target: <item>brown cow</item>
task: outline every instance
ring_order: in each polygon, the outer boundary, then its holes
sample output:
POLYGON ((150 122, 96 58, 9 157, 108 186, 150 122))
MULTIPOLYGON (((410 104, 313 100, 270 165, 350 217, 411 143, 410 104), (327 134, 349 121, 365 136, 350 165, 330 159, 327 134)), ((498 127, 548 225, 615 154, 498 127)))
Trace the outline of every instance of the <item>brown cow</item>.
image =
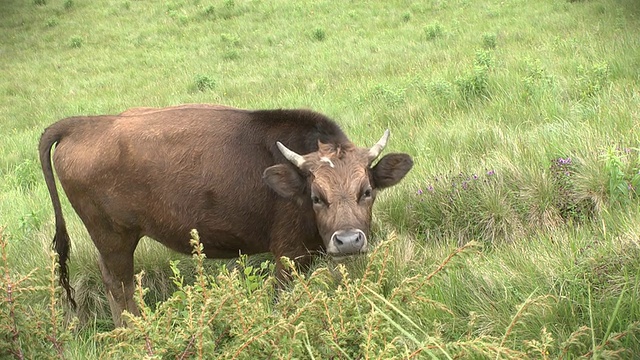
MULTIPOLYGON (((115 324, 120 326, 122 310, 139 314, 133 302, 133 253, 141 237, 148 236, 179 252, 190 254, 189 229, 198 229, 207 258, 229 258, 244 254, 271 252, 277 257, 288 256, 304 267, 313 253, 324 252, 334 258, 367 252, 372 207, 377 191, 398 183, 413 166, 412 158, 406 154, 388 154, 372 165, 388 141, 388 130, 373 148, 357 148, 333 121, 322 115, 308 110, 271 110, 251 111, 211 105, 184 105, 160 109, 145 108, 129 110, 119 115, 66 118, 45 129, 39 144, 39 154, 46 182, 53 204, 56 223, 54 246, 59 255, 61 284, 72 301, 67 264, 70 245, 51 164, 51 147, 57 143, 53 161, 61 185, 99 252, 99 263, 115 324)), ((278 260, 275 275, 280 279, 286 276, 278 260)))

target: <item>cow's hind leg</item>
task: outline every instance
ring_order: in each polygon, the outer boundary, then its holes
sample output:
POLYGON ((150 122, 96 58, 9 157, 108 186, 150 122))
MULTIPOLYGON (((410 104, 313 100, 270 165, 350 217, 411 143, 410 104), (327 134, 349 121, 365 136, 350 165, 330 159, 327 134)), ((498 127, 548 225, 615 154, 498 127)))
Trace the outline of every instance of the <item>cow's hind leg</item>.
POLYGON ((122 312, 125 310, 135 315, 140 315, 133 298, 135 288, 134 283, 134 251, 139 239, 131 235, 113 234, 110 236, 101 235, 98 239, 92 237, 99 251, 99 265, 101 272, 115 327, 127 326, 122 317, 122 312))

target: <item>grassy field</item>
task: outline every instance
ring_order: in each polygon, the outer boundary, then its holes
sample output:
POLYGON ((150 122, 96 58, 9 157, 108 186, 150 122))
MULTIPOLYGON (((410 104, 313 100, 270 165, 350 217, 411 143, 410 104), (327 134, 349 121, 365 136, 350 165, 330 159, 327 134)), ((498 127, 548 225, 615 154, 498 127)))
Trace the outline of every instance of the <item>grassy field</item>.
POLYGON ((425 358, 514 359, 634 358, 640 354, 640 38, 640 6, 635 0, 535 1, 459 0, 389 1, 178 0, 3 0, 0 4, 0 240, 0 358, 302 358, 329 359, 425 358), (376 248, 369 257, 338 266, 320 258, 309 274, 299 274, 290 289, 273 304, 270 258, 258 257, 225 263, 178 256, 146 239, 136 251, 137 271, 144 270, 138 299, 144 311, 131 328, 113 330, 91 240, 66 201, 64 207, 72 240, 71 277, 79 305, 77 313, 65 308, 52 269, 53 212, 37 158, 37 141, 46 125, 72 115, 115 114, 131 107, 159 107, 183 103, 216 103, 245 108, 312 108, 336 119, 355 143, 370 146, 387 127, 393 132, 387 151, 411 153, 416 165, 401 184, 382 193, 374 209, 376 248))

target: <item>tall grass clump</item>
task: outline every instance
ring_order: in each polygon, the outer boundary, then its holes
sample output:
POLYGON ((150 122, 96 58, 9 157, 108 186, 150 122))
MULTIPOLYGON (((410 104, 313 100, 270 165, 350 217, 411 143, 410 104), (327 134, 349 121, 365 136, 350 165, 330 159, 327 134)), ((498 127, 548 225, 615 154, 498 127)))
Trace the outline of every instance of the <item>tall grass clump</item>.
POLYGON ((417 190, 409 210, 413 226, 419 229, 420 237, 437 241, 443 241, 453 238, 462 243, 475 239, 490 243, 516 240, 536 233, 542 229, 550 230, 566 225, 577 225, 589 223, 608 211, 617 211, 620 207, 639 203, 637 190, 640 183, 640 166, 637 148, 609 148, 597 152, 601 155, 585 159, 566 156, 551 159, 547 168, 541 167, 528 174, 509 167, 498 171, 492 169, 468 173, 449 174, 439 174, 423 181, 417 190))
POLYGON ((465 243, 473 239, 481 239, 489 242, 509 240, 514 240, 522 236, 522 225, 516 211, 513 196, 510 189, 504 183, 504 179, 492 169, 479 174, 450 174, 435 176, 427 183, 425 188, 418 188, 413 210, 418 227, 427 239, 457 239, 461 243, 465 243))

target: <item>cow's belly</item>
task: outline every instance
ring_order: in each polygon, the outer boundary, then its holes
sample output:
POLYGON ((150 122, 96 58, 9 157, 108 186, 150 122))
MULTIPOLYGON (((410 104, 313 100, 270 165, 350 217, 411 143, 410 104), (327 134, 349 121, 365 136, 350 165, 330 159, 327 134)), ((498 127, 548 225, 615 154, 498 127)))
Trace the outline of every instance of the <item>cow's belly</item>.
MULTIPOLYGON (((230 258, 237 257, 241 254, 248 254, 248 255, 269 252, 268 241, 269 240, 255 237, 249 238, 242 237, 228 231, 214 229, 200 228, 198 233, 205 255, 209 258, 230 258)), ((172 234, 145 234, 173 250, 185 254, 190 254, 194 251, 190 243, 190 229, 184 228, 172 234)))

